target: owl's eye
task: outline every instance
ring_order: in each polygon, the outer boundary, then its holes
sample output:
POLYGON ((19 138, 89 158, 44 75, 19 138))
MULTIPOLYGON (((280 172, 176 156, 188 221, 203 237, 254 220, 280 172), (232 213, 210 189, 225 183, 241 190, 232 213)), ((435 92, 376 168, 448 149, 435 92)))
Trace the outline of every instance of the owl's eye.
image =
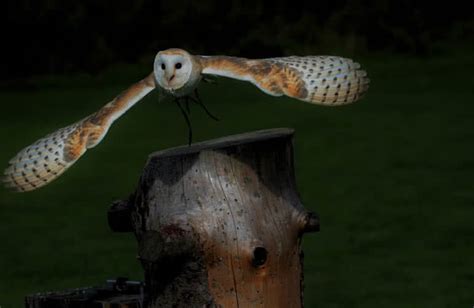
POLYGON ((183 65, 179 62, 175 64, 175 68, 177 69, 180 69, 182 66, 183 65))
POLYGON ((162 63, 161 66, 162 70, 165 70, 166 67, 164 63, 162 63))

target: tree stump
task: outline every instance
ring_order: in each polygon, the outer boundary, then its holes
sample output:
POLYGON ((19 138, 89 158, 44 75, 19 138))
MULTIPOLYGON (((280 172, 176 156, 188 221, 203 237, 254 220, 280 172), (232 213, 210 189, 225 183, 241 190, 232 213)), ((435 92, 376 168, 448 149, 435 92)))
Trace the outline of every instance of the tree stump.
POLYGON ((297 192, 294 171, 292 141, 293 129, 273 129, 232 136, 157 152, 150 156, 142 175, 137 190, 125 201, 117 202, 109 211, 109 224, 114 231, 133 231, 138 241, 138 257, 145 271, 145 293, 148 307, 302 307, 303 279, 301 237, 304 232, 319 230, 319 221, 316 215, 304 210, 297 192))

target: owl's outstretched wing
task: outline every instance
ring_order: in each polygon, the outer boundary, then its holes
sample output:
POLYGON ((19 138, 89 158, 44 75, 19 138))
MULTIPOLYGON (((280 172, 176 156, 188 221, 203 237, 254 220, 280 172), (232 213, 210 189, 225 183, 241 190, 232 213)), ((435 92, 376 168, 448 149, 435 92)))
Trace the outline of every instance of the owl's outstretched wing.
POLYGON ((58 177, 79 159, 87 150, 97 145, 103 138, 114 121, 156 87, 153 74, 144 79, 133 85, 118 96, 112 101, 93 114, 71 125, 60 129, 25 148, 9 161, 9 167, 5 170, 3 179, 4 185, 18 191, 30 191, 45 185, 58 177))
POLYGON ((241 80, 249 81, 268 94, 276 96, 284 95, 304 101, 316 104, 333 106, 347 104, 357 101, 368 89, 369 83, 366 72, 360 69, 360 65, 350 59, 333 56, 296 56, 255 60, 223 56, 198 56, 202 69, 202 74, 218 75, 241 80))

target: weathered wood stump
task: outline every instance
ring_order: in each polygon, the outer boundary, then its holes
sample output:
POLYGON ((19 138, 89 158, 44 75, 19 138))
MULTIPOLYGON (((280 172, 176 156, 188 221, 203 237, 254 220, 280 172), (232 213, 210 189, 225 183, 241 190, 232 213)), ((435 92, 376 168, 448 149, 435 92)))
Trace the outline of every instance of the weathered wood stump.
POLYGON ((157 152, 150 156, 140 180, 137 190, 128 200, 116 203, 109 212, 109 223, 114 231, 134 231, 138 241, 138 255, 145 272, 145 287, 148 307, 302 307, 303 281, 301 237, 304 232, 320 230, 317 216, 304 210, 297 192, 294 173, 292 143, 293 129, 274 129, 233 136, 157 152))

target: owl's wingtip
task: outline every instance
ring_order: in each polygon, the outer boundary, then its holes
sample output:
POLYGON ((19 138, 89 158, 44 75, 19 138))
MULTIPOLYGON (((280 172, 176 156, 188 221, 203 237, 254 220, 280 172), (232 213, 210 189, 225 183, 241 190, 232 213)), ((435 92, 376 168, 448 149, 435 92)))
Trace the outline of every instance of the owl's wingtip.
POLYGON ((0 182, 2 183, 1 187, 2 185, 7 191, 14 192, 19 192, 19 190, 17 186, 6 176, 1 176, 0 178, 0 182))
POLYGON ((3 176, 1 176, 0 179, 0 181, 3 185, 4 186, 6 187, 7 186, 12 182, 10 181, 9 181, 7 177, 3 176))
POLYGON ((5 168, 3 172, 3 176, 0 175, 0 177, 3 177, 8 175, 12 173, 12 164, 9 163, 7 167, 5 168))
POLYGON ((26 192, 32 190, 30 189, 26 189, 25 187, 21 186, 19 186, 8 178, 6 177, 2 177, 0 180, 2 182, 4 189, 12 193, 21 193, 26 192))

